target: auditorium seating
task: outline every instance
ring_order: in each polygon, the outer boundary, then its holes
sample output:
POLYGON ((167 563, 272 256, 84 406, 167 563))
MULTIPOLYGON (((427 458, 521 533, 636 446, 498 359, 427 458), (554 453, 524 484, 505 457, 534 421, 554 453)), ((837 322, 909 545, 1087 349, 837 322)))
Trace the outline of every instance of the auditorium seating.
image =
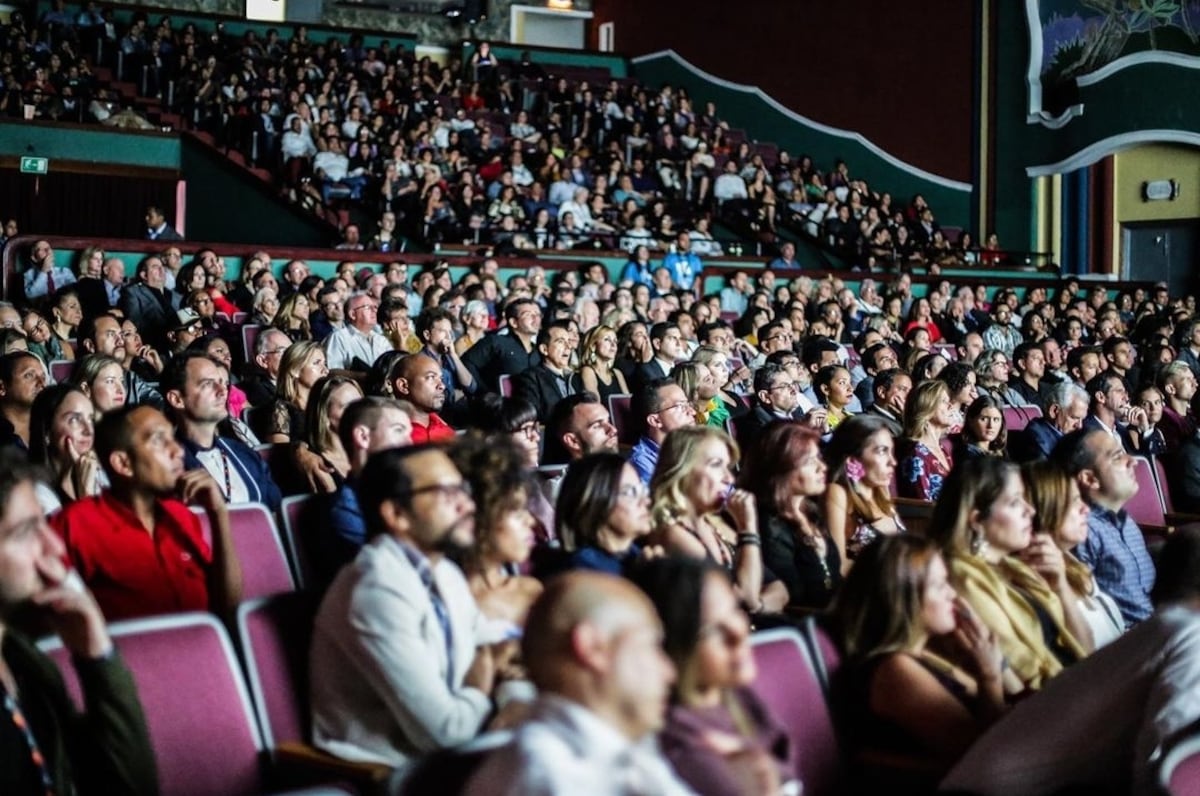
POLYGON ((1159 770, 1158 784, 1165 796, 1194 796, 1200 792, 1200 735, 1192 734, 1178 741, 1163 757, 1159 770))
POLYGON ((751 641, 758 674, 751 688, 772 710, 776 718, 784 725, 797 752, 797 775, 803 783, 805 796, 832 796, 843 792, 844 783, 841 758, 832 718, 811 649, 799 631, 792 628, 780 628, 753 634, 751 641))
MULTIPOLYGON (((228 512, 233 546, 241 564, 243 584, 243 598, 248 599, 295 590, 296 583, 275 521, 267 507, 256 502, 228 507, 228 512)), ((206 541, 211 544, 212 530, 208 514, 201 509, 193 508, 193 512, 200 520, 202 533, 206 541)))
MULTIPOLYGON (((115 623, 109 627, 114 644, 133 675, 145 714, 157 763, 162 795, 167 796, 252 796, 261 792, 263 784, 260 768, 261 739, 243 678, 227 633, 217 619, 207 613, 188 613, 115 623)), ((41 644, 63 673, 69 692, 82 710, 81 691, 67 652, 56 637, 41 644)))
POLYGON ((1043 416, 1041 410, 1038 406, 1023 406, 1021 407, 1003 407, 1002 413, 1007 431, 1010 433, 1017 431, 1023 430, 1034 418, 1043 416))
POLYGON ((1140 525, 1163 526, 1167 524, 1163 504, 1150 463, 1147 459, 1140 457, 1132 457, 1134 469, 1134 476, 1138 486, 1138 492, 1125 504, 1124 508, 1131 518, 1140 525))
POLYGON ((608 400, 610 416, 618 434, 618 440, 621 445, 635 445, 638 439, 638 432, 632 416, 631 405, 632 396, 625 394, 615 394, 609 396, 608 400))

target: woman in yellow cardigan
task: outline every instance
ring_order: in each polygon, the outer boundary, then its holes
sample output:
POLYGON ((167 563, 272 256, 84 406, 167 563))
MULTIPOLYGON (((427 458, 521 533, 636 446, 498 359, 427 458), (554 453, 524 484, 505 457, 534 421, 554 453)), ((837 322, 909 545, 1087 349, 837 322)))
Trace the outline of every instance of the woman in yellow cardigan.
POLYGON ((1027 501, 1017 466, 991 457, 962 461, 946 480, 927 533, 941 548, 957 591, 995 635, 1013 673, 1026 689, 1037 689, 1065 667, 1088 654, 1071 628, 1087 627, 1074 598, 1064 601, 1060 595, 1070 592, 1062 553, 1046 535, 1033 535, 1034 510, 1027 501))

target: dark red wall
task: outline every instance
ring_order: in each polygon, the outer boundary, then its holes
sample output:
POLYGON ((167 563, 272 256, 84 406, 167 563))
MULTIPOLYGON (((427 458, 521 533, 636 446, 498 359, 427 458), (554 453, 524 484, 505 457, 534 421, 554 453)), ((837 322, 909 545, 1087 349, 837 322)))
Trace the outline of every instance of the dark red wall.
POLYGON ((918 3, 874 0, 819 2, 812 0, 744 0, 740 2, 705 0, 594 0, 594 23, 615 22, 615 50, 631 57, 671 48, 703 70, 727 80, 760 87, 784 105, 816 121, 860 133, 897 157, 941 176, 972 182, 972 84, 974 3, 961 0, 922 0, 918 3))

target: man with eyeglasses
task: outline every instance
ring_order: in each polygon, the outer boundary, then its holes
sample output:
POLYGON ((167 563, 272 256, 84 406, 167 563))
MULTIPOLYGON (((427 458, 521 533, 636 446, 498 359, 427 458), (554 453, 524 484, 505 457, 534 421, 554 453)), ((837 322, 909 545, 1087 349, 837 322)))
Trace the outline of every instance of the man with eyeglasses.
MULTIPOLYGON (((105 314, 92 318, 86 316, 77 330, 79 344, 87 354, 103 354, 114 358, 124 368, 124 385, 128 403, 147 404, 160 409, 165 405, 161 394, 156 387, 133 370, 133 361, 125 345, 124 334, 121 321, 111 314, 105 314)), ((144 346, 143 359, 155 371, 162 370, 163 364, 160 355, 148 346, 144 346)))
POLYGON ((246 394, 248 403, 253 407, 267 406, 275 400, 281 359, 282 355, 291 344, 291 340, 281 330, 269 328, 261 331, 255 341, 252 362, 247 364, 242 381, 239 385, 246 394))
POLYGON ((526 401, 535 408, 539 423, 547 423, 556 404, 563 399, 579 392, 582 388, 579 375, 572 370, 570 364, 572 349, 570 342, 570 323, 564 320, 555 320, 541 330, 538 337, 538 349, 542 356, 541 362, 517 375, 514 381, 514 397, 526 401))
POLYGON ((462 571, 446 555, 465 550, 474 543, 474 507, 469 487, 446 453, 432 445, 383 450, 369 457, 358 481, 357 495, 367 530, 367 542, 351 564, 341 569, 326 593, 315 620, 309 660, 313 742, 321 749, 347 760, 387 764, 402 772, 424 755, 474 739, 492 713, 497 674, 490 647, 478 645, 477 631, 483 621, 462 571))
POLYGON ((662 443, 670 432, 676 429, 696 425, 695 412, 682 389, 670 378, 661 378, 646 382, 635 392, 631 406, 631 416, 643 425, 641 436, 631 451, 629 461, 637 472, 643 483, 648 484, 656 467, 662 443))
POLYGON ((386 336, 376 330, 377 320, 377 303, 370 295, 357 291, 347 299, 345 306, 346 326, 332 333, 325 342, 328 365, 331 370, 346 370, 367 373, 378 357, 394 349, 386 336))
POLYGON ((343 298, 338 288, 332 285, 326 285, 318 293, 317 298, 318 310, 310 315, 311 328, 314 340, 324 341, 334 332, 345 327, 345 312, 343 298))
POLYGON ((446 389, 442 379, 441 367, 436 361, 422 354, 414 354, 400 358, 393 366, 389 376, 394 395, 410 402, 414 408, 410 418, 412 423, 412 439, 414 443, 434 442, 452 440, 455 436, 455 430, 437 413, 444 407, 446 400, 446 389))
POLYGON ((814 427, 823 429, 826 417, 825 409, 820 405, 798 418, 796 414, 800 407, 800 392, 796 381, 785 368, 769 362, 757 371, 754 378, 755 404, 753 410, 735 422, 739 444, 749 449, 769 425, 777 422, 803 419, 814 427))
POLYGON ((176 312, 174 322, 167 333, 167 337, 169 345, 169 353, 173 356, 177 355, 183 351, 195 340, 203 335, 204 331, 200 316, 194 309, 184 308, 176 312))
POLYGON ((509 303, 504 310, 506 328, 488 334, 469 348, 462 358, 484 390, 494 393, 500 393, 499 383, 501 375, 514 376, 541 362, 541 355, 535 343, 542 326, 542 310, 533 299, 518 299, 509 303))

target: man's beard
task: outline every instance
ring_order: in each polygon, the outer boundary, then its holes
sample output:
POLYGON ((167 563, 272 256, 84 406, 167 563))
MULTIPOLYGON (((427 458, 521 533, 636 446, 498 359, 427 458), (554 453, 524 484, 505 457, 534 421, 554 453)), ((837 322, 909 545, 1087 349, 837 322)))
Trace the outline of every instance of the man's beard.
POLYGON ((474 513, 465 515, 449 525, 433 546, 434 550, 456 561, 461 561, 474 545, 473 534, 471 541, 464 542, 459 540, 457 532, 464 523, 474 524, 474 513))

